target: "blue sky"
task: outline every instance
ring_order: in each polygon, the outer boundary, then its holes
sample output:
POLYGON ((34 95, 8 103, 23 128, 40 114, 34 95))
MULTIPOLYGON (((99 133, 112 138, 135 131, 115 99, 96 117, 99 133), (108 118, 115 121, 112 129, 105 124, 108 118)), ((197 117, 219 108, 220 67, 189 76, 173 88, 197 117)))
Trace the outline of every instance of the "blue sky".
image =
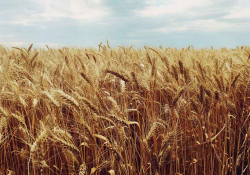
POLYGON ((46 44, 51 47, 73 46, 86 47, 96 47, 100 42, 104 42, 108 39, 112 47, 116 47, 120 45, 139 47, 143 47, 144 45, 157 47, 161 45, 164 47, 175 47, 179 48, 191 45, 197 48, 208 47, 212 46, 216 48, 225 47, 233 48, 237 46, 246 45, 250 45, 250 0, 147 0, 45 0, 2 0, 0 3, 0 44, 7 46, 27 47, 32 43, 37 47, 45 47, 46 44))

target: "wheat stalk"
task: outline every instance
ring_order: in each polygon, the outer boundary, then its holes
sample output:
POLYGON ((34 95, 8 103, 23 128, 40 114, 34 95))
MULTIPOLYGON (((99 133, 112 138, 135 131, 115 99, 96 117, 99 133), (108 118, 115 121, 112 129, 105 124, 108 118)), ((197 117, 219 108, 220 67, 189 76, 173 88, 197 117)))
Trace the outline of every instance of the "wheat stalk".
POLYGON ((108 73, 112 74, 116 76, 126 82, 129 82, 129 79, 127 75, 124 75, 124 72, 123 74, 116 71, 111 70, 107 69, 106 68, 105 72, 108 73))
POLYGON ((55 90, 54 93, 56 93, 57 96, 66 102, 66 103, 76 107, 76 108, 79 107, 79 103, 76 101, 78 100, 76 100, 71 96, 65 93, 61 90, 55 90))

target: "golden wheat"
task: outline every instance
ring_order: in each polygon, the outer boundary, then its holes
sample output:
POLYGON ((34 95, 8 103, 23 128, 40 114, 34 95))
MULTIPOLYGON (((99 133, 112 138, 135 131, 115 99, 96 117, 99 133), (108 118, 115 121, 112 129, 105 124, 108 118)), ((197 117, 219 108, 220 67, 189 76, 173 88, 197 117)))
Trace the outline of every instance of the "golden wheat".
POLYGON ((196 50, 191 46, 181 49, 160 47, 156 48, 150 47, 138 48, 121 46, 117 49, 113 49, 107 41, 107 45, 99 44, 99 49, 89 48, 71 48, 63 47, 59 49, 47 48, 38 50, 31 44, 27 49, 15 47, 9 49, 0 46, 0 170, 0 174, 77 174, 81 175, 120 174, 198 174, 250 174, 250 116, 250 77, 249 46, 230 49, 225 48, 219 49, 212 48, 196 50))

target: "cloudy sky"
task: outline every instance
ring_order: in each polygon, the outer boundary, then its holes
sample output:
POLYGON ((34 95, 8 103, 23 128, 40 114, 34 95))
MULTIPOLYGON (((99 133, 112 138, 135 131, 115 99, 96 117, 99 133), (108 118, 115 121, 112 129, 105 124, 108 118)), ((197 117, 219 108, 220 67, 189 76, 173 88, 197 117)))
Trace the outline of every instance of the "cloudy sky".
POLYGON ((144 45, 157 47, 160 45, 180 48, 192 45, 197 48, 213 46, 217 48, 224 47, 234 48, 235 46, 250 45, 250 0, 147 0, 5 0, 7 1, 0 0, 0 44, 7 46, 22 46, 26 47, 32 43, 38 47, 43 47, 47 44, 51 47, 74 46, 91 47, 96 47, 100 42, 104 42, 108 39, 111 46, 115 47, 119 45, 132 45, 136 47, 143 47, 144 45))

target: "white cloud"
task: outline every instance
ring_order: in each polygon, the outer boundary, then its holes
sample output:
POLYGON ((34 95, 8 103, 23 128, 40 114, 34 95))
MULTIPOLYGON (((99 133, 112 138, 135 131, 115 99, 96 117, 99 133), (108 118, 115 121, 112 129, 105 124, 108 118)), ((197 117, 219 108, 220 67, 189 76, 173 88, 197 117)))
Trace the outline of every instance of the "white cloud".
POLYGON ((150 21, 151 20, 158 20, 158 25, 162 20, 162 25, 161 25, 155 29, 150 29, 147 31, 151 31, 167 33, 177 32, 194 31, 203 31, 207 32, 224 31, 245 31, 250 29, 250 23, 239 21, 230 21, 226 19, 246 19, 250 18, 250 0, 237 0, 233 1, 221 0, 213 0, 209 1, 205 0, 168 0, 164 1, 160 0, 146 0, 145 5, 142 9, 138 9, 133 12, 140 17, 146 18, 150 21), (185 19, 185 21, 182 20, 185 19))
POLYGON ((32 23, 36 21, 36 20, 31 18, 29 19, 26 17, 19 16, 14 19, 9 21, 5 21, 1 23, 8 24, 19 24, 25 26, 31 26, 34 24, 32 23))
POLYGON ((246 28, 246 24, 244 23, 230 23, 218 21, 212 19, 208 19, 206 20, 199 20, 184 22, 177 23, 173 23, 168 26, 156 29, 155 29, 152 31, 159 32, 168 33, 177 32, 196 31, 206 32, 225 31, 235 31, 242 30, 240 31, 246 30, 250 28, 250 26, 248 23, 248 28, 246 28))
POLYGON ((187 28, 190 30, 209 31, 233 31, 241 29, 242 26, 241 26, 237 24, 230 23, 218 21, 211 19, 207 19, 209 20, 198 20, 191 22, 190 21, 187 25, 187 28))
POLYGON ((137 43, 144 42, 144 40, 140 39, 129 39, 131 40, 127 40, 131 43, 137 43))
POLYGON ((241 18, 241 19, 248 18, 249 20, 250 16, 250 7, 246 8, 245 8, 238 10, 233 10, 232 13, 231 11, 229 15, 225 16, 225 18, 235 19, 238 18, 238 19, 241 18))
POLYGON ((176 32, 181 32, 188 31, 188 30, 187 26, 180 26, 174 25, 176 26, 171 26, 163 27, 156 29, 151 30, 154 32, 171 33, 176 32))
POLYGON ((15 41, 11 42, 1 42, 1 45, 4 47, 24 47, 25 46, 25 42, 15 41))
MULTIPOLYGON (((218 40, 224 40, 226 36, 231 37, 232 43, 243 41, 247 44, 247 37, 243 37, 250 29, 250 0, 147 0, 143 1, 135 0, 129 0, 113 2, 104 0, 13 0, 0 3, 2 9, 0 12, 0 43, 10 46, 25 47, 29 47, 30 42, 35 39, 34 47, 45 47, 46 44, 50 47, 61 47, 60 43, 80 43, 85 46, 89 45, 93 46, 103 38, 107 38, 114 43, 121 45, 124 44, 130 45, 131 44, 141 46, 150 42, 156 44, 166 39, 173 38, 177 39, 190 37, 203 36, 214 35, 218 30, 224 37, 218 38, 218 40), (236 37, 225 31, 239 31, 237 32, 231 32, 241 36, 236 37), (55 43, 40 43, 45 41, 50 41, 55 43), (84 31, 83 33, 79 35, 80 31, 84 31), (16 25, 8 25, 10 24, 18 24, 16 25)), ((179 45, 188 41, 181 40, 179 45)), ((203 41, 197 41, 195 43, 202 43, 203 41)), ((223 42, 229 45, 227 41, 220 41, 223 42)))
POLYGON ((141 35, 133 33, 128 33, 127 36, 130 37, 137 37, 141 36, 141 35))
MULTIPOLYGON (((31 43, 18 41, 11 41, 9 42, 1 42, 0 45, 4 47, 29 47, 31 43)), ((63 47, 64 45, 56 43, 49 42, 47 43, 39 42, 35 42, 34 44, 33 42, 33 47, 40 48, 45 48, 47 44, 50 48, 56 48, 63 47)))
POLYGON ((229 14, 224 17, 227 19, 249 19, 250 17, 250 1, 248 0, 238 0, 235 5, 234 5, 232 9, 230 9, 229 14))
POLYGON ((3 18, 4 23, 11 24, 19 24, 27 26, 32 25, 35 23, 39 24, 40 22, 53 21, 57 21, 63 18, 70 18, 76 20, 80 23, 101 21, 102 19, 110 14, 110 9, 103 4, 101 0, 93 0, 89 1, 85 0, 34 0, 31 5, 38 10, 32 10, 25 8, 24 9, 23 13, 18 14, 13 14, 11 20, 6 21, 5 22, 3 18))
POLYGON ((144 0, 145 4, 150 5, 158 5, 156 4, 160 5, 158 4, 163 4, 167 1, 163 0, 145 0, 145 2, 144 0))
POLYGON ((63 0, 63 3, 62 0, 49 0, 41 1, 39 0, 38 2, 41 6, 43 8, 43 12, 39 15, 41 16, 48 20, 53 20, 53 19, 66 17, 85 21, 95 21, 104 16, 109 15, 108 8, 107 8, 103 6, 100 0, 89 1, 75 0, 63 0))
POLYGON ((34 43, 34 47, 41 48, 46 47, 46 45, 50 48, 57 48, 65 46, 64 45, 56 43, 49 43, 51 42, 47 43, 37 42, 39 43, 34 43))
POLYGON ((12 34, 7 34, 3 35, 0 35, 0 40, 9 39, 9 38, 13 38, 15 36, 12 34))
POLYGON ((197 12, 191 9, 196 8, 198 8, 206 6, 211 5, 211 1, 201 0, 188 0, 182 1, 184 0, 168 0, 167 2, 163 3, 161 1, 159 2, 155 0, 148 0, 146 4, 148 4, 144 9, 140 10, 135 10, 134 12, 140 16, 145 17, 156 17, 166 15, 172 15, 177 16, 182 15, 182 16, 186 15, 190 16, 191 15, 193 16, 197 14, 197 12))
POLYGON ((126 0, 127 3, 134 3, 136 1, 134 0, 126 0))

